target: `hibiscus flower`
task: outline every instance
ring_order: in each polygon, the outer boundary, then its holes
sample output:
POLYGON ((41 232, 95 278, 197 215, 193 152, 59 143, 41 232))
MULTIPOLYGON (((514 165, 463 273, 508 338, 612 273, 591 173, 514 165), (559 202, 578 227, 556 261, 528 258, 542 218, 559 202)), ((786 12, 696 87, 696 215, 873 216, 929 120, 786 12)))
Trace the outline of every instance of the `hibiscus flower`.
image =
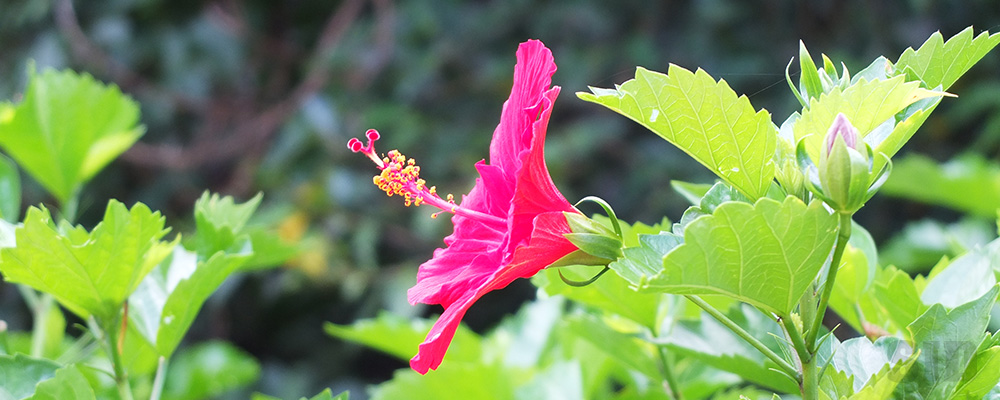
POLYGON ((488 292, 505 287, 516 279, 530 277, 560 259, 579 249, 563 236, 571 231, 565 213, 579 213, 556 188, 546 168, 544 157, 544 141, 551 110, 560 88, 551 86, 551 76, 557 70, 551 53, 540 41, 531 40, 519 45, 511 95, 504 104, 500 122, 493 134, 488 164, 484 159, 475 165, 480 176, 471 190, 457 205, 451 195, 443 199, 419 177, 420 168, 395 149, 379 159, 373 145, 380 135, 372 129, 367 132, 368 144, 364 147, 359 139, 352 139, 348 144, 352 151, 361 152, 371 158, 382 171, 373 181, 388 194, 402 196, 407 205, 429 204, 453 215, 454 232, 443 240, 447 247, 437 249, 430 260, 420 265, 416 285, 407 291, 410 303, 441 304, 445 309, 410 362, 411 368, 422 374, 439 366, 463 316, 475 301, 488 292))

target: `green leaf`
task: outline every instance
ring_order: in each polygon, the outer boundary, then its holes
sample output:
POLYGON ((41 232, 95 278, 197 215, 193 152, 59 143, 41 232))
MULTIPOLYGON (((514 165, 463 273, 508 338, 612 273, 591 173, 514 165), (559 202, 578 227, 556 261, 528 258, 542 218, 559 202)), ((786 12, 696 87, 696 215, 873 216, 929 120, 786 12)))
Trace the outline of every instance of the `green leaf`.
POLYGON ((53 378, 60 365, 52 361, 32 358, 21 354, 12 356, 0 355, 0 399, 22 399, 31 396, 39 383, 53 378))
POLYGON ((638 289, 646 286, 649 280, 663 271, 663 257, 673 249, 683 243, 682 237, 669 232, 664 232, 654 235, 639 235, 639 245, 623 249, 623 257, 607 265, 623 279, 628 282, 631 288, 638 289))
POLYGON ((164 218, 141 203, 137 203, 130 211, 122 203, 112 200, 108 204, 103 220, 89 233, 81 227, 72 227, 67 224, 55 227, 47 210, 32 207, 28 211, 23 225, 15 231, 17 247, 3 249, 0 270, 9 281, 28 285, 37 290, 52 294, 63 306, 83 318, 93 315, 100 320, 108 321, 116 315, 127 297, 136 289, 143 277, 171 252, 176 243, 159 241, 170 229, 164 229, 164 218))
POLYGON ((156 349, 161 356, 170 357, 190 327, 205 301, 222 283, 227 277, 237 270, 251 255, 247 253, 237 254, 222 252, 216 252, 210 259, 199 261, 197 255, 177 246, 171 256, 150 272, 129 299, 132 312, 132 321, 138 330, 156 349))
POLYGON ((907 328, 916 342, 916 350, 920 352, 917 362, 899 384, 892 398, 903 399, 947 399, 957 388, 959 381, 983 339, 983 334, 990 318, 989 314, 1000 291, 1000 285, 995 287, 978 299, 950 310, 939 304, 934 304, 907 328))
MULTIPOLYGON (((896 331, 902 331, 929 308, 920 299, 920 293, 913 279, 906 273, 891 266, 878 272, 873 288, 873 293, 879 307, 885 312, 889 322, 893 323, 896 331)), ((882 322, 870 315, 865 315, 866 320, 877 323, 882 322)))
POLYGON ((195 399, 215 397, 230 391, 250 385, 258 379, 261 368, 257 360, 247 353, 231 344, 221 341, 210 341, 197 344, 181 352, 172 359, 167 372, 163 394, 163 398, 169 400, 195 399))
POLYGON ((937 31, 915 51, 912 47, 905 50, 895 65, 896 70, 907 75, 908 80, 922 80, 928 88, 941 86, 945 91, 976 63, 1000 42, 1000 34, 990 34, 984 31, 973 39, 973 27, 968 27, 945 42, 941 33, 937 31))
POLYGON ((829 302, 829 306, 850 324, 856 330, 863 331, 862 321, 858 305, 867 292, 874 277, 874 273, 877 266, 871 265, 863 252, 848 244, 842 257, 842 261, 838 271, 829 302))
POLYGON ((457 399, 481 399, 514 400, 514 389, 517 379, 510 372, 495 364, 461 363, 443 363, 439 369, 426 375, 420 375, 411 370, 405 369, 397 370, 392 379, 375 387, 371 392, 371 400, 394 400, 399 399, 422 400, 457 399))
MULTIPOLYGON (((349 391, 344 391, 334 397, 330 389, 326 389, 311 398, 301 397, 300 400, 350 400, 349 391)), ((252 400, 281 400, 280 398, 258 393, 254 393, 251 397, 252 400)))
POLYGON ((944 206, 958 211, 975 214, 984 217, 994 217, 1000 207, 1000 166, 985 159, 979 154, 969 153, 957 157, 941 165, 924 155, 910 154, 900 160, 893 163, 893 172, 880 190, 885 194, 919 201, 930 204, 944 206))
POLYGON ((946 224, 932 220, 923 220, 907 224, 902 231, 889 239, 882 247, 879 257, 883 264, 894 265, 912 273, 927 271, 944 257, 956 257, 976 247, 985 245, 996 236, 995 228, 990 222, 977 218, 965 218, 956 223, 946 224))
MULTIPOLYGON (((408 360, 415 355, 419 345, 434 321, 421 319, 413 321, 387 312, 382 312, 374 319, 366 319, 357 321, 350 325, 341 325, 326 323, 323 328, 329 335, 368 346, 403 360, 408 360)), ((481 338, 463 325, 460 325, 445 356, 446 360, 457 361, 478 361, 481 357, 481 338)), ((446 362, 441 365, 450 364, 446 362)))
POLYGON ((724 80, 717 81, 701 69, 693 73, 681 67, 671 64, 666 75, 637 67, 635 79, 626 82, 614 89, 591 88, 593 93, 577 93, 581 99, 603 105, 639 123, 670 142, 693 157, 749 198, 758 199, 766 194, 774 175, 773 157, 776 144, 777 130, 771 121, 769 113, 763 110, 756 112, 746 96, 738 96, 724 80))
POLYGON ((194 247, 199 256, 207 258, 219 251, 229 250, 235 244, 240 245, 238 238, 247 222, 261 202, 263 195, 259 193, 247 202, 239 204, 230 196, 221 197, 217 194, 210 194, 207 190, 195 203, 194 213, 197 233, 194 239, 195 243, 194 247))
POLYGON ((718 207, 712 215, 696 219, 685 229, 684 242, 665 256, 663 260, 664 270, 648 281, 644 289, 679 294, 723 294, 752 304, 765 310, 787 316, 806 289, 816 277, 832 249, 837 230, 837 217, 825 210, 821 202, 815 200, 808 206, 796 197, 788 196, 783 203, 767 198, 760 199, 753 205, 740 202, 727 202, 718 207))
POLYGON ((830 366, 837 371, 841 371, 854 378, 852 392, 858 392, 874 377, 882 371, 886 365, 894 365, 909 358, 914 353, 909 344, 897 337, 881 337, 873 343, 867 337, 851 338, 843 343, 842 342, 833 355, 830 366))
POLYGON ((582 390, 583 386, 580 361, 576 360, 567 361, 554 363, 536 374, 525 384, 515 389, 515 397, 520 400, 546 399, 563 400, 585 399, 582 390))
POLYGON ((661 379, 662 375, 655 360, 657 349, 652 345, 636 337, 634 332, 623 332, 613 328, 608 324, 591 315, 583 314, 566 318, 567 329, 577 337, 590 342, 626 368, 639 372, 652 379, 661 379))
POLYGON ((138 125, 139 105, 113 85, 105 86, 87 74, 47 69, 39 73, 29 72, 29 83, 22 101, 0 117, 0 146, 63 204, 72 198, 82 185, 142 136, 144 128, 138 125))
MULTIPOLYGON (((678 353, 721 370, 736 374, 749 381, 776 390, 786 392, 798 392, 796 382, 779 372, 778 367, 757 350, 705 312, 699 320, 683 320, 678 322, 667 336, 659 339, 659 343, 667 346, 671 352, 678 353)), ((731 319, 780 355, 781 351, 776 338, 784 338, 781 328, 773 321, 758 311, 747 305, 741 305, 732 309, 728 314, 731 319)))
MULTIPOLYGON (((826 135, 834 119, 838 114, 843 113, 864 138, 879 126, 892 118, 911 104, 925 98, 941 96, 943 92, 935 92, 920 88, 918 82, 906 82, 901 75, 890 79, 870 81, 861 80, 845 89, 835 88, 811 103, 809 108, 804 111, 793 127, 794 136, 796 141, 804 140, 807 152, 814 161, 819 160, 820 150, 826 135)), ((898 149, 892 150, 890 144, 896 144, 894 133, 884 140, 883 144, 876 144, 872 146, 876 154, 880 152, 885 153, 887 157, 892 157, 898 149)), ((873 170, 878 171, 881 166, 877 160, 873 170)))
POLYGON ((34 395, 26 399, 28 400, 61 400, 68 399, 81 400, 96 399, 96 395, 90 384, 86 378, 76 365, 69 365, 55 371, 54 376, 50 379, 42 381, 36 386, 34 395))
POLYGON ((699 205, 702 197, 704 197, 709 190, 713 187, 713 184, 706 184, 692 183, 675 180, 671 180, 670 185, 676 192, 680 194, 693 205, 699 205))
POLYGON ((915 353, 904 361, 898 362, 891 366, 887 364, 878 372, 871 377, 866 385, 859 391, 847 399, 850 400, 886 400, 892 398, 899 383, 909 372, 918 359, 919 354, 915 353))
POLYGON ((16 165, 6 156, 0 155, 0 218, 12 223, 17 223, 20 219, 21 195, 21 185, 19 173, 16 165))
POLYGON ((799 57, 800 61, 800 82, 799 86, 807 105, 813 98, 817 98, 824 92, 822 82, 819 75, 818 70, 811 56, 805 46, 804 42, 800 41, 799 57))
POLYGON ((980 399, 1000 384, 1000 346, 993 346, 976 353, 964 373, 957 389, 952 396, 953 399, 980 399))
POLYGON ((938 303, 948 308, 953 308, 977 299, 992 289, 997 283, 993 267, 998 258, 998 254, 993 254, 987 249, 979 248, 971 251, 954 260, 942 271, 929 280, 921 295, 921 300, 928 305, 938 303))

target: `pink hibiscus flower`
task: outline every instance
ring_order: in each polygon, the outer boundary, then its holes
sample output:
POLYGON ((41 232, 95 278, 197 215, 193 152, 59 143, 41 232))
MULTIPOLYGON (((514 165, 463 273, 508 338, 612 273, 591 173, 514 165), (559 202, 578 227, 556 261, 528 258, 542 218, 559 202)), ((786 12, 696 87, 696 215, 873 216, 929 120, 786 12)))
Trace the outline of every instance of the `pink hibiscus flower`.
POLYGON ((557 70, 551 52, 540 41, 530 40, 519 46, 510 97, 504 104, 500 122, 493 134, 489 163, 480 160, 475 166, 480 175, 471 191, 463 197, 460 205, 455 204, 451 195, 443 199, 419 177, 419 168, 414 161, 393 150, 380 160, 372 145, 379 137, 378 131, 368 130, 366 147, 356 137, 347 144, 353 151, 365 153, 383 172, 374 178, 376 184, 390 195, 402 195, 407 205, 429 204, 453 215, 454 232, 444 239, 446 247, 435 250, 432 259, 420 265, 416 285, 407 291, 410 303, 441 304, 445 309, 410 362, 411 368, 422 374, 439 366, 463 316, 473 303, 487 292, 505 287, 516 279, 530 277, 554 262, 579 249, 563 236, 571 231, 564 213, 579 213, 556 188, 546 168, 544 157, 544 138, 553 103, 559 92, 559 87, 551 87, 551 76, 557 70))

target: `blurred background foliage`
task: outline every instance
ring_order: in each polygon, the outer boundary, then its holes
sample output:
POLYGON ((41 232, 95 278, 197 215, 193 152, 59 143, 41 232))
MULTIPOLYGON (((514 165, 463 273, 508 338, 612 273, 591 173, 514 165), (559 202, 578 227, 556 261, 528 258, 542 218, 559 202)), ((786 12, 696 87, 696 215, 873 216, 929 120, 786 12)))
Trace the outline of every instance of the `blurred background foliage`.
MULTIPOLYGON (((540 38, 552 49, 559 67, 553 83, 564 88, 550 122, 547 160, 555 182, 570 201, 594 194, 608 200, 623 219, 650 223, 679 218, 687 202, 670 188, 670 180, 709 182, 713 176, 663 140, 611 112, 577 100, 573 94, 590 86, 609 87, 632 77, 636 65, 663 72, 671 62, 689 69, 700 67, 749 97, 755 107, 768 109, 777 125, 799 106, 785 84, 783 71, 802 39, 816 57, 821 51, 856 72, 882 54, 893 60, 908 46, 918 46, 937 29, 947 38, 972 24, 978 30, 999 30, 1000 12, 995 0, 822 1, 624 1, 572 0, 529 1, 349 0, 332 2, 240 0, 199 1, 119 0, 74 3, 69 0, 1 0, 0 13, 0 98, 17 100, 24 88, 29 66, 75 69, 116 84, 140 102, 147 131, 141 142, 94 179, 81 196, 81 223, 91 226, 107 198, 143 202, 164 212, 170 225, 190 228, 190 205, 206 189, 248 199, 260 190, 266 195, 256 223, 277 225, 284 239, 299 244, 301 253, 281 267, 232 277, 204 309, 187 340, 191 344, 210 339, 230 341, 260 361, 260 380, 249 389, 284 397, 308 395, 327 387, 363 398, 366 384, 381 382, 404 365, 394 358, 325 336, 323 321, 345 324, 387 310, 403 316, 430 315, 438 310, 407 305, 404 291, 414 283, 416 269, 451 230, 447 218, 431 219, 429 210, 407 209, 372 186, 370 161, 347 151, 346 141, 372 127, 382 131, 381 151, 397 148, 421 162, 424 178, 444 192, 465 193, 476 177, 472 164, 487 156, 489 140, 509 91, 516 44, 529 38, 540 38)), ((929 269, 941 255, 955 253, 996 236, 987 216, 965 217, 958 211, 903 198, 878 197, 856 217, 887 250, 888 261, 914 272, 929 269)), ((994 51, 951 88, 962 102, 946 100, 905 149, 941 162, 969 152, 996 166, 1000 151, 1000 57, 994 51)), ((478 303, 464 320, 474 331, 486 330, 536 292, 526 279, 478 303)), ((31 322, 12 285, 0 285, 0 318, 23 330, 31 322)), ((42 190, 26 179, 25 204, 51 203, 42 190)))

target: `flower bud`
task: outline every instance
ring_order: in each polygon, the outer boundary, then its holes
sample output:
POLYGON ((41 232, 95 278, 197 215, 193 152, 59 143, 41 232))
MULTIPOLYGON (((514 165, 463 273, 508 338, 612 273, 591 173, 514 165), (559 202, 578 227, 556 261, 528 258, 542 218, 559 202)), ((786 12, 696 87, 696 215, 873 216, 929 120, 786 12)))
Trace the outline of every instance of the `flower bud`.
POLYGON ((846 213, 853 213, 863 206, 866 201, 871 198, 887 177, 886 173, 891 166, 886 157, 886 167, 873 173, 873 157, 871 148, 862 140, 858 131, 843 114, 837 114, 825 138, 818 165, 813 165, 806 155, 801 142, 799 148, 799 163, 810 175, 806 182, 807 187, 837 212, 846 213))

